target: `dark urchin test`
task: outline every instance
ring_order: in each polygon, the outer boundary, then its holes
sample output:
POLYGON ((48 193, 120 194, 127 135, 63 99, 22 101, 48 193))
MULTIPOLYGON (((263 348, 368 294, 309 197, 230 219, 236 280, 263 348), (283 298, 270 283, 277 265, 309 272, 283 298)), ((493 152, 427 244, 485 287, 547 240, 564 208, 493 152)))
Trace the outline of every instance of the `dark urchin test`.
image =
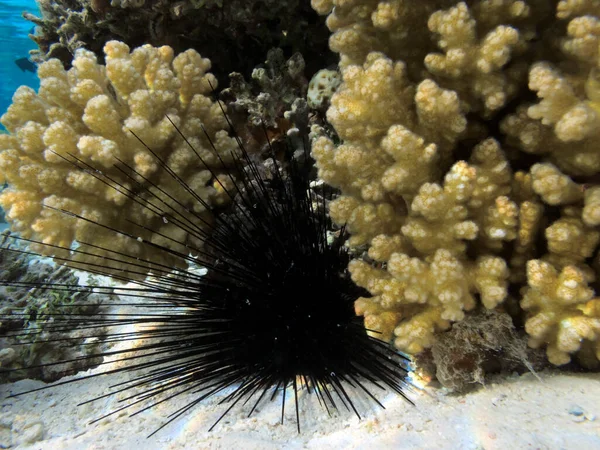
MULTIPOLYGON (((118 163, 133 187, 105 175, 74 157, 70 162, 136 202, 144 192, 148 210, 204 242, 202 248, 190 248, 188 256, 159 243, 143 242, 154 249, 207 269, 205 276, 176 267, 153 263, 151 276, 143 280, 148 263, 140 264, 133 255, 98 247, 112 256, 102 258, 101 264, 78 263, 62 259, 72 267, 136 284, 119 294, 139 299, 138 306, 153 309, 152 313, 118 317, 108 313, 77 317, 93 337, 99 328, 107 329, 110 342, 145 340, 132 357, 129 349, 103 352, 83 358, 110 356, 127 363, 122 367, 64 382, 68 383, 117 372, 137 372, 130 381, 111 387, 110 395, 125 393, 124 406, 94 421, 126 409, 135 415, 165 401, 172 402, 176 409, 156 432, 210 396, 227 391, 222 401, 224 410, 211 429, 235 406, 246 407, 250 416, 261 402, 281 398, 281 419, 283 423, 286 394, 293 395, 298 433, 300 429, 298 394, 301 389, 317 397, 327 413, 341 405, 361 417, 354 400, 362 396, 383 407, 376 394, 389 389, 405 398, 407 360, 388 345, 368 335, 361 318, 354 314, 354 300, 365 293, 351 281, 346 269, 349 257, 343 243, 346 236, 342 228, 335 238, 328 239, 329 220, 326 214, 325 195, 310 189, 311 167, 308 139, 304 136, 302 150, 295 155, 287 139, 276 152, 267 138, 269 158, 266 163, 247 153, 239 137, 234 170, 229 170, 228 182, 215 181, 231 200, 231 206, 216 214, 210 222, 182 206, 179 210, 161 199, 171 195, 151 184, 126 164, 118 163), (195 399, 182 406, 178 399, 179 395, 192 392, 195 399), (127 276, 116 274, 113 265, 128 263, 127 276), (144 330, 123 332, 123 326, 151 324, 144 330)), ((211 208, 153 152, 161 167, 188 193, 205 207, 211 208)), ((38 285, 44 289, 66 289, 75 292, 89 287, 38 285)), ((139 241, 136 236, 114 229, 117 233, 139 241)), ((56 315, 54 328, 59 331, 61 318, 56 315)), ((179 245, 176 236, 163 236, 179 245)), ((89 221, 68 211, 61 212, 89 221)), ((68 363, 72 361, 57 361, 49 365, 68 363)), ((96 223, 98 227, 111 228, 106 224, 96 223)))

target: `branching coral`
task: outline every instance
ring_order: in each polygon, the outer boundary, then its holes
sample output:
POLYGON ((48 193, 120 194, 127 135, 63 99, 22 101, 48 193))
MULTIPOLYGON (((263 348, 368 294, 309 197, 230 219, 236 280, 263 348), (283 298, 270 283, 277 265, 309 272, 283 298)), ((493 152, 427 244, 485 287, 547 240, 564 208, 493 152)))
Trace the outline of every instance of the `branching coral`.
POLYGON ((582 347, 588 356, 598 339, 595 325, 600 316, 592 301, 597 274, 591 263, 599 243, 600 199, 596 176, 600 171, 600 75, 600 12, 595 1, 495 0, 409 2, 402 0, 312 0, 314 10, 327 15, 331 49, 339 53, 343 82, 334 95, 327 116, 342 141, 338 146, 325 137, 316 141, 313 150, 322 180, 342 190, 342 195, 330 205, 332 220, 348 226, 351 246, 369 250, 349 265, 354 280, 373 295, 356 301, 357 314, 364 315, 366 326, 404 351, 420 352, 479 302, 486 308, 498 308, 511 292, 523 289, 522 309, 531 346, 546 346, 552 363, 563 364, 582 347), (563 277, 570 290, 580 287, 581 295, 567 299, 561 289, 563 277), (578 325, 566 332, 566 325, 587 323, 585 330, 578 325))
POLYGON ((508 135, 510 143, 529 153, 547 155, 548 159, 568 174, 590 176, 600 171, 600 152, 595 144, 600 136, 600 124, 598 116, 596 96, 600 95, 600 84, 596 79, 596 69, 580 70, 585 76, 570 73, 562 74, 546 62, 533 65, 529 77, 529 87, 536 92, 540 99, 539 103, 528 106, 521 106, 516 113, 505 118, 502 124, 502 131, 508 135), (575 145, 578 151, 572 151, 575 145))
POLYGON ((349 267, 354 281, 369 291, 374 297, 358 299, 355 306, 357 314, 365 316, 365 326, 383 339, 390 339, 392 335, 396 336, 394 342, 397 347, 410 353, 418 353, 433 345, 435 332, 448 329, 452 321, 463 320, 465 311, 472 309, 476 305, 473 293, 479 293, 484 305, 492 309, 506 297, 508 271, 505 262, 500 258, 488 256, 479 258, 474 264, 466 266, 462 263, 447 250, 438 249, 432 257, 424 260, 398 252, 392 253, 387 262, 387 270, 377 269, 362 261, 354 260, 349 267))
MULTIPOLYGON (((192 50, 175 55, 170 47, 143 46, 132 51, 123 43, 112 41, 105 46, 106 66, 98 64, 94 55, 87 50, 79 50, 70 70, 66 72, 58 60, 47 61, 38 68, 41 83, 38 95, 28 87, 19 87, 8 110, 1 120, 11 134, 0 136, 0 177, 11 185, 0 196, 0 202, 14 231, 29 239, 67 248, 76 240, 79 244, 78 253, 68 257, 73 262, 101 263, 101 256, 113 256, 127 246, 127 254, 139 257, 141 261, 164 261, 164 252, 140 244, 136 246, 124 234, 130 234, 143 240, 178 249, 185 255, 198 249, 199 243, 179 228, 175 239, 167 239, 173 220, 186 221, 187 217, 172 217, 156 213, 156 205, 138 193, 142 186, 152 186, 164 211, 175 202, 189 207, 189 214, 209 221, 209 215, 195 197, 212 204, 220 202, 219 189, 207 167, 222 170, 238 147, 225 130, 227 125, 219 106, 207 96, 216 84, 215 78, 208 71, 211 63, 192 50), (121 186, 116 190, 94 175, 93 167, 121 186), (84 220, 76 220, 71 214, 76 214, 107 226, 100 230, 84 220), (157 171, 159 157, 173 172, 157 171), (175 177, 179 177, 193 190, 194 196, 185 191, 175 177), (187 140, 178 134, 171 121, 177 125, 187 140), (172 193, 169 197, 164 194, 166 188, 172 193)), ((144 277, 147 270, 141 262, 136 276, 144 277)), ((57 249, 54 256, 65 257, 64 250, 57 249)), ((43 246, 39 250, 48 253, 52 247, 43 246)))

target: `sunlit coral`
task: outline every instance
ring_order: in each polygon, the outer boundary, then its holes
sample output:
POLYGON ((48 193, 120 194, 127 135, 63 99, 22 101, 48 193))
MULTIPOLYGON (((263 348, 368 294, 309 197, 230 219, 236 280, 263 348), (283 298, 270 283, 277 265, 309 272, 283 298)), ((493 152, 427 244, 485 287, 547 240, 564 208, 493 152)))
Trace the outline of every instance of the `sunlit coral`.
MULTIPOLYGON (((165 211, 175 201, 189 202, 190 214, 208 215, 201 203, 194 201, 177 179, 176 175, 207 202, 215 201, 217 193, 210 184, 212 176, 207 167, 217 167, 217 151, 226 164, 237 147, 225 130, 227 125, 218 105, 207 96, 216 84, 216 79, 209 72, 210 62, 191 49, 176 56, 170 47, 142 46, 132 51, 122 42, 111 41, 105 45, 106 66, 98 64, 94 55, 86 50, 79 50, 68 72, 58 60, 47 61, 39 67, 40 87, 38 94, 28 87, 19 88, 13 98, 13 103, 1 120, 11 134, 0 136, 0 174, 10 185, 0 196, 0 201, 11 227, 25 238, 68 249, 75 240, 80 244, 78 252, 69 258, 75 262, 101 262, 101 258, 127 248, 127 253, 151 262, 166 257, 158 250, 140 244, 144 240, 189 252, 198 247, 200 241, 191 234, 177 236, 175 240, 165 240, 161 235, 169 235, 169 219, 156 213, 151 204, 160 200, 165 211), (150 186, 156 196, 153 200, 135 194, 140 184, 150 186), (173 172, 174 176, 160 169, 159 157, 173 172), (176 124, 193 148, 177 133, 176 124), (91 221, 101 223, 105 228, 91 225, 91 221), (93 243, 96 247, 88 248, 85 243, 93 243), (85 220, 77 220, 73 215, 81 216, 85 220), (168 198, 163 192, 172 192, 168 198)), ((39 251, 64 257, 66 250, 42 246, 39 251)), ((149 267, 141 265, 137 276, 144 276, 149 267)))

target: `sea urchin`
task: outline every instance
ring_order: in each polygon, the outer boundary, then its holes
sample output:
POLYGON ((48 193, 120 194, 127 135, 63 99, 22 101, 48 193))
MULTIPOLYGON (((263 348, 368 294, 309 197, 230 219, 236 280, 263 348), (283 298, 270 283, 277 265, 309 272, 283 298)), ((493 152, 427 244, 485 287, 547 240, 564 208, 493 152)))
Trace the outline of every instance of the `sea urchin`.
MULTIPOLYGON (((236 405, 248 403, 250 415, 263 399, 276 397, 280 392, 283 420, 286 392, 294 396, 298 432, 300 428, 298 393, 302 388, 315 395, 327 412, 340 404, 360 415, 354 401, 360 395, 381 404, 368 386, 394 391, 405 397, 406 358, 366 332, 362 318, 354 315, 354 300, 365 293, 351 281, 346 270, 349 257, 343 243, 346 235, 343 229, 333 233, 326 212, 324 193, 310 187, 311 169, 308 140, 304 138, 303 151, 295 152, 283 143, 278 150, 267 140, 267 159, 261 160, 248 154, 238 137, 239 150, 227 181, 213 173, 215 182, 228 196, 231 204, 207 220, 122 162, 117 163, 127 182, 110 177, 72 156, 70 162, 136 202, 143 202, 150 214, 155 214, 196 239, 202 246, 177 241, 177 233, 162 237, 178 246, 141 242, 146 246, 192 265, 206 267, 206 273, 157 262, 139 261, 135 255, 98 246, 98 263, 77 263, 74 257, 81 252, 93 257, 94 243, 85 243, 85 250, 70 248, 68 258, 55 257, 57 261, 92 273, 108 275, 119 281, 129 283, 119 294, 137 299, 134 304, 152 312, 119 316, 108 312, 76 316, 90 337, 107 331, 109 342, 144 340, 132 350, 107 350, 81 358, 111 357, 125 363, 119 369, 105 370, 101 375, 122 371, 144 373, 114 387, 108 395, 126 393, 121 410, 131 408, 134 414, 187 392, 195 393, 194 401, 179 406, 163 426, 214 394, 228 390, 222 403, 229 403, 215 425, 236 405), (137 324, 138 331, 125 331, 126 325, 137 324), (186 254, 174 249, 183 246, 190 251, 186 254), (127 271, 115 270, 126 262, 127 271)), ((210 210, 203 200, 171 170, 166 162, 154 155, 163 170, 187 193, 210 210)), ((65 304, 62 312, 53 314, 49 327, 59 330, 67 315, 71 325, 74 318, 65 304)), ((92 287, 38 284, 38 288, 81 291, 92 287)), ((140 237, 114 229, 119 235, 140 242, 140 237)), ((83 220, 92 220, 66 211, 61 212, 83 220)), ((94 223, 97 227, 110 228, 108 224, 94 223)), ((13 312, 10 317, 30 318, 13 312)), ((50 364, 64 364, 70 361, 58 361, 50 364)), ((78 381, 98 374, 64 382, 78 381)))

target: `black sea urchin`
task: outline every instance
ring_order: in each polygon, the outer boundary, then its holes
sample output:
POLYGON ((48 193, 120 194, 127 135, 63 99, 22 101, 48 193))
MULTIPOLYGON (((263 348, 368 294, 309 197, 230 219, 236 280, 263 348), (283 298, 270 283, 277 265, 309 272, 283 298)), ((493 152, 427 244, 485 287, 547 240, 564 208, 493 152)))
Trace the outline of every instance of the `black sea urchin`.
MULTIPOLYGON (((124 163, 119 163, 120 171, 128 177, 129 184, 109 178, 80 160, 72 159, 73 164, 137 202, 144 192, 146 208, 203 243, 201 247, 177 241, 177 233, 162 238, 189 249, 189 255, 149 241, 142 244, 208 270, 205 274, 155 262, 141 262, 133 255, 85 243, 86 256, 93 256, 89 249, 97 248, 104 256, 95 263, 76 263, 73 257, 56 259, 92 273, 109 275, 122 282, 132 282, 119 293, 136 299, 134 305, 151 311, 129 316, 95 312, 94 316, 76 315, 91 338, 107 331, 109 342, 143 341, 133 350, 107 350, 80 358, 116 357, 122 367, 104 371, 101 375, 124 371, 137 374, 127 382, 113 387, 109 395, 122 393, 124 406, 113 412, 131 408, 134 414, 190 391, 196 395, 193 401, 177 407, 164 426, 213 394, 228 390, 222 403, 228 404, 214 426, 235 406, 253 401, 248 407, 250 415, 262 400, 281 394, 282 422, 287 391, 294 396, 297 425, 300 432, 298 391, 305 388, 328 411, 340 404, 360 415, 354 401, 359 395, 382 405, 367 386, 395 391, 405 398, 406 358, 366 333, 362 319, 354 314, 354 299, 365 294, 351 282, 346 270, 349 257, 343 245, 345 234, 342 228, 336 238, 329 237, 324 195, 309 187, 311 167, 307 139, 301 152, 293 153, 286 144, 276 151, 269 141, 267 164, 249 156, 238 138, 239 148, 229 180, 215 181, 231 200, 231 205, 209 221, 185 207, 168 192, 149 182, 124 163), (128 270, 119 273, 114 270, 125 262, 128 270), (123 328, 132 324, 143 328, 133 331, 123 328)), ((201 198, 155 155, 160 165, 187 193, 208 208, 201 198)), ((71 325, 75 317, 66 312, 54 315, 51 327, 59 331, 66 315, 71 325)), ((77 291, 91 288, 52 284, 37 287, 77 291)), ((136 236, 113 230, 133 240, 140 240, 136 236)), ((70 249, 72 257, 84 250, 70 249)), ((89 219, 62 211, 84 221, 89 219)), ((107 224, 95 223, 99 227, 111 228, 107 224)), ((65 364, 73 361, 58 361, 51 364, 65 364)))

